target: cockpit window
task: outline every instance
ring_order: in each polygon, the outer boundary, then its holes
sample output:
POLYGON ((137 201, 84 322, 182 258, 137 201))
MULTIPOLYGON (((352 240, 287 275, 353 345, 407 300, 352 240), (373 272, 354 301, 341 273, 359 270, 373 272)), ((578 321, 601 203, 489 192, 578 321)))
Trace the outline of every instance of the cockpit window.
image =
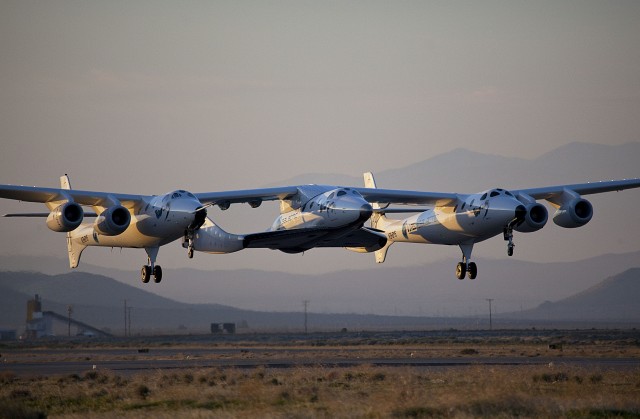
POLYGON ((328 199, 333 199, 335 195, 335 194, 333 191, 328 197, 328 199))
POLYGON ((487 193, 484 193, 481 198, 481 200, 485 200, 487 196, 487 193))
POLYGON ((341 190, 337 192, 337 196, 343 196, 347 194, 347 192, 343 190, 341 190))
POLYGON ((491 197, 499 196, 501 194, 497 191, 492 191, 490 194, 491 197))
POLYGON ((506 191, 505 194, 509 196, 513 197, 513 194, 508 191, 506 191))

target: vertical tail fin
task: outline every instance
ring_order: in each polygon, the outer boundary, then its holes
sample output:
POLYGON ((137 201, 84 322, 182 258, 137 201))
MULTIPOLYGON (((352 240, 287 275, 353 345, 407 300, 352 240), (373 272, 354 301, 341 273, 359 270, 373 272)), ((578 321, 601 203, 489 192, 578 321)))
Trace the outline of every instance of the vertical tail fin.
MULTIPOLYGON (((86 246, 77 242, 73 238, 71 234, 73 232, 67 232, 67 244, 69 260, 70 268, 76 268, 79 264, 81 255, 86 246)), ((70 180, 68 175, 66 174, 60 177, 60 181, 61 189, 67 190, 71 190, 70 180)))
POLYGON ((66 173, 65 175, 61 176, 60 179, 61 189, 70 190, 71 190, 71 187, 69 177, 66 173))
MULTIPOLYGON (((384 212, 380 211, 382 208, 379 203, 373 203, 372 205, 374 212, 370 219, 372 228, 374 229, 383 230, 391 222, 385 217, 384 212)), ((376 263, 382 263, 385 261, 387 252, 393 241, 387 240, 386 245, 381 249, 374 252, 376 263)), ((365 188, 376 189, 376 184, 373 173, 367 172, 363 174, 365 188)))

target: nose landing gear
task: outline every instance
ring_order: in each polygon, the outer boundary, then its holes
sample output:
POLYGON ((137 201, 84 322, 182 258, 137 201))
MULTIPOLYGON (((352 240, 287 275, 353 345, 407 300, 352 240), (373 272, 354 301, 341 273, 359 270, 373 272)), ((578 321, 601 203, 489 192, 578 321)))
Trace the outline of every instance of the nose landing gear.
POLYGON ((194 231, 190 229, 189 229, 185 231, 185 234, 182 243, 183 248, 187 248, 187 255, 189 259, 192 259, 194 255, 194 244, 193 246, 194 231))
POLYGON ((515 245, 513 241, 513 227, 510 225, 504 228, 504 240, 509 242, 508 243, 507 248, 507 252, 508 256, 513 256, 514 250, 515 245))

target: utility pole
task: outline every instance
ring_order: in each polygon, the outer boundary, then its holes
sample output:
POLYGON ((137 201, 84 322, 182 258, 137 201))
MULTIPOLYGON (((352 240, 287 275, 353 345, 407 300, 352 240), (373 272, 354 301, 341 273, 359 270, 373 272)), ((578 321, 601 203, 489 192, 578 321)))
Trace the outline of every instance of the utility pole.
POLYGON ((309 300, 305 300, 303 301, 304 309, 304 324, 305 334, 309 333, 308 332, 308 313, 307 311, 308 305, 310 301, 309 300))
POLYGON ((495 299, 489 298, 488 298, 485 300, 489 302, 489 314, 490 326, 490 330, 492 330, 492 301, 495 299))
POLYGON ((127 301, 128 300, 124 299, 124 333, 125 337, 128 336, 127 329, 127 317, 128 313, 127 308, 127 301))
POLYGON ((128 309, 128 332, 130 336, 131 334, 131 311, 133 307, 129 306, 128 309))
POLYGON ((71 330, 70 332, 71 326, 71 315, 73 312, 72 304, 67 306, 68 318, 68 335, 70 338, 71 334, 71 330))

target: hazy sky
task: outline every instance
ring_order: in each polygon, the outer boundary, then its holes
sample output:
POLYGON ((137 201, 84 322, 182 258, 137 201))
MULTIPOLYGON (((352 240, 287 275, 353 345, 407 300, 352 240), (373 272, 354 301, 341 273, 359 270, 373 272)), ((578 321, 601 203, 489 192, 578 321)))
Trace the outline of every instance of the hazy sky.
MULTIPOLYGON (((617 144, 640 140, 640 3, 636 1, 261 1, 0 1, 0 182, 57 187, 60 174, 69 173, 75 188, 149 194, 184 188, 195 192, 258 187, 305 173, 340 173, 357 176, 364 171, 402 167, 459 147, 494 154, 534 158, 572 141, 617 144)), ((10 244, 16 252, 41 243, 10 244)), ((64 242, 61 238, 55 253, 65 258, 64 242)), ((1 213, 15 207, 2 201, 1 213)), ((55 237, 41 225, 38 231, 55 237)))

